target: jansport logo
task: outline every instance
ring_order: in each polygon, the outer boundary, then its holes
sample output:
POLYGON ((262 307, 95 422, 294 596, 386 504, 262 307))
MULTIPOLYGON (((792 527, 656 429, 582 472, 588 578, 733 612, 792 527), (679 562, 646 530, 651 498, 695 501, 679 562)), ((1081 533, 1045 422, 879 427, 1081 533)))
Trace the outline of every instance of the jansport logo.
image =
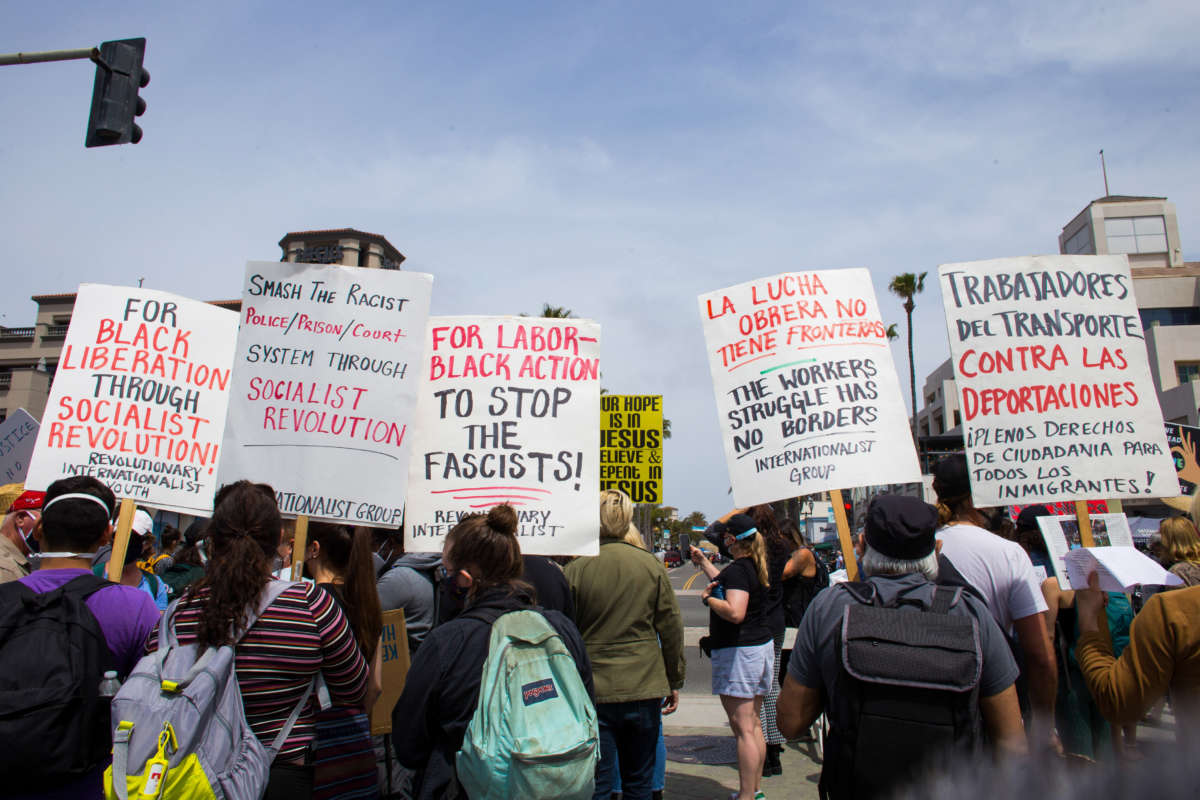
POLYGON ((557 697, 558 693, 552 679, 544 679, 544 680, 533 682, 522 686, 523 701, 526 706, 549 699, 557 697))

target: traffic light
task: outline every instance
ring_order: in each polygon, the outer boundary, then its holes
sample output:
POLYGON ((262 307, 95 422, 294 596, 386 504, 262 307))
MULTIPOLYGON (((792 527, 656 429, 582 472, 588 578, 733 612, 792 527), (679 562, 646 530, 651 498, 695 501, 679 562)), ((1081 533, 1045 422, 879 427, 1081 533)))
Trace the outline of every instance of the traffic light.
POLYGON ((853 505, 853 501, 849 499, 845 499, 843 503, 847 521, 852 527, 854 524, 853 505))
POLYGON ((145 37, 101 43, 98 57, 93 58, 97 64, 91 109, 85 143, 86 147, 92 147, 126 143, 138 143, 142 137, 142 129, 134 123, 134 118, 144 113, 147 104, 137 93, 149 83, 150 74, 142 67, 146 43, 145 37))

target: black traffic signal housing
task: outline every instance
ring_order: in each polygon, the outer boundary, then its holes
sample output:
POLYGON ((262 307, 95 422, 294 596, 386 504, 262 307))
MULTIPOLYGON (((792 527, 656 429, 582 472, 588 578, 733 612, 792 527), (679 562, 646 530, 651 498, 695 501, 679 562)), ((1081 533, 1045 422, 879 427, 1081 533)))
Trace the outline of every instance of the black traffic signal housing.
POLYGON ((86 147, 92 147, 128 143, 138 143, 142 137, 142 129, 134 123, 134 118, 144 113, 147 104, 137 93, 149 83, 150 75, 143 67, 146 38, 135 38, 101 43, 97 64, 91 109, 85 143, 86 147))

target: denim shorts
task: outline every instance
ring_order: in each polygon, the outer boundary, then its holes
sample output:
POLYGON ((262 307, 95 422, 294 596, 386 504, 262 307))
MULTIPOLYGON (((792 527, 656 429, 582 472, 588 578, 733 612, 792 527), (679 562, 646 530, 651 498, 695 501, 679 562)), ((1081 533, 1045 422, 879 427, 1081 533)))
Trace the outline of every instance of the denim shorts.
POLYGON ((750 698, 767 695, 771 691, 774 671, 774 641, 768 641, 760 645, 712 649, 712 694, 742 698, 750 698))

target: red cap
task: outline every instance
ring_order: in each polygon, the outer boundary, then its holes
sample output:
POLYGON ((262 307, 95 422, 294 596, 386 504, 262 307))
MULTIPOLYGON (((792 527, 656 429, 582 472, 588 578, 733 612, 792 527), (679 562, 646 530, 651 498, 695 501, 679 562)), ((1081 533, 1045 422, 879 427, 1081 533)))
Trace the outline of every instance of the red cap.
POLYGON ((13 503, 9 509, 9 513, 13 512, 31 510, 40 510, 44 504, 45 492, 40 491, 26 490, 13 503))

